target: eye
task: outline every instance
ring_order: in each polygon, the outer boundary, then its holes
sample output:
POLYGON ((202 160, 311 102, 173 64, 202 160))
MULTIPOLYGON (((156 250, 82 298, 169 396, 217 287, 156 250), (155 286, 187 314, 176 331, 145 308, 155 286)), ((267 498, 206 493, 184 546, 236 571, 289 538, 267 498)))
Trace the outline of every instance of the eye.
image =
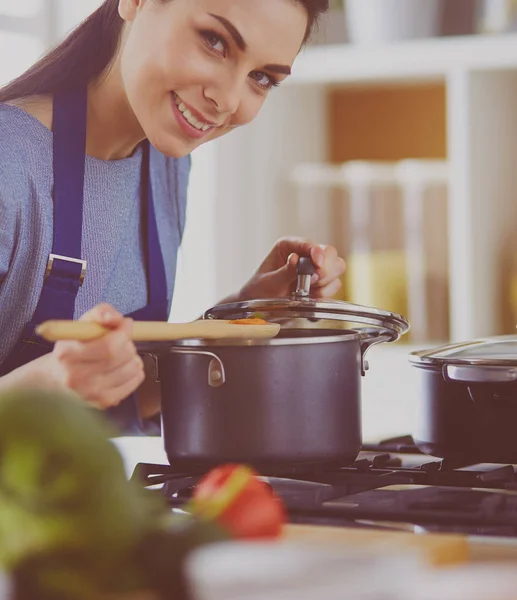
POLYGON ((274 87, 277 87, 280 83, 280 82, 266 73, 262 71, 255 71, 250 74, 250 76, 258 85, 264 89, 268 90, 274 87))
POLYGON ((200 33, 209 48, 224 56, 226 55, 228 49, 228 45, 225 39, 220 35, 216 32, 212 30, 205 30, 200 33))

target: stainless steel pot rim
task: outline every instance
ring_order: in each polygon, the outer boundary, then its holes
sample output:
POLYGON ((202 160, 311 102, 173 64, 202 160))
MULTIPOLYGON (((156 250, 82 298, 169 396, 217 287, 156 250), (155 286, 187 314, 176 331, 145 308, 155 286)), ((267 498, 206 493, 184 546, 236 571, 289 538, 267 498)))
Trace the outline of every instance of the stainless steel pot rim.
POLYGON ((260 316, 272 322, 300 318, 305 318, 311 320, 329 320, 344 321, 369 325, 391 331, 391 341, 395 341, 410 330, 409 322, 401 315, 380 309, 345 302, 326 299, 296 298, 281 298, 279 299, 264 299, 218 305, 206 311, 204 315, 204 319, 237 319, 260 316))
POLYGON ((352 330, 342 330, 342 333, 335 332, 330 335, 322 335, 322 330, 313 329, 316 335, 304 337, 285 337, 280 338, 247 340, 248 339, 234 339, 206 340, 196 339, 180 340, 168 343, 171 352, 176 347, 182 348, 189 347, 231 347, 238 346, 242 347, 285 346, 292 346, 309 345, 327 343, 336 343, 355 340, 363 340, 364 336, 360 332, 352 330))
POLYGON ((426 367, 450 365, 478 367, 517 367, 517 338, 513 335, 505 335, 485 338, 442 346, 432 349, 410 352, 409 361, 416 366, 426 367))

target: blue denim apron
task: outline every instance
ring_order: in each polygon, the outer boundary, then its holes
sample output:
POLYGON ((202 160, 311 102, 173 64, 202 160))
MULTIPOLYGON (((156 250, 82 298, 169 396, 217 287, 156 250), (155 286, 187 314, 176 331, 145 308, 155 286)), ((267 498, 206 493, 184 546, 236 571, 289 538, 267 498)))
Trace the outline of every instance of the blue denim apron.
MULTIPOLYGON (((0 367, 0 377, 52 351, 53 345, 36 335, 35 328, 48 319, 73 319, 77 294, 86 274, 86 261, 81 259, 82 218, 83 214, 86 136, 87 89, 77 89, 71 91, 56 93, 53 104, 53 126, 54 214, 52 251, 49 258, 41 295, 31 321, 27 323, 15 347, 0 367)), ((145 141, 142 166, 142 229, 146 232, 145 247, 148 300, 147 306, 126 316, 136 320, 166 321, 168 317, 167 290, 165 271, 156 222, 150 173, 150 144, 145 141)), ((116 407, 105 411, 120 432, 126 434, 142 434, 135 394, 116 407)))

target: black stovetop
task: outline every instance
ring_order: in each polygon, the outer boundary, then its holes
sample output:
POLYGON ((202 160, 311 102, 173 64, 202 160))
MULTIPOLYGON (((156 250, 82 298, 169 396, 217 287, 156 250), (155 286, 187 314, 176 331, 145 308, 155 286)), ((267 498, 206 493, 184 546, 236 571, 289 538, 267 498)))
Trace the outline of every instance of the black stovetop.
MULTIPOLYGON (((418 450, 409 435, 373 444, 364 445, 354 465, 322 470, 303 472, 272 472, 263 477, 282 499, 288 511, 291 522, 299 523, 399 529, 442 532, 459 532, 473 535, 517 538, 517 473, 514 465, 482 464, 453 468, 443 461, 423 454, 418 450)), ((170 466, 138 464, 133 475, 147 487, 160 490, 172 507, 181 508, 190 497, 195 486, 202 476, 179 473, 170 466)))

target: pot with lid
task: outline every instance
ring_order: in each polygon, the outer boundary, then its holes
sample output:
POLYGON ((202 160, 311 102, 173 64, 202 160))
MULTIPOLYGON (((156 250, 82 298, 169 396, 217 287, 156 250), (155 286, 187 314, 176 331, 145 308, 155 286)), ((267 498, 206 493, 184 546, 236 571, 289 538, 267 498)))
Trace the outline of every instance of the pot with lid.
POLYGON ((409 362, 420 371, 419 420, 414 436, 416 444, 423 452, 446 459, 452 466, 478 462, 517 463, 517 336, 508 335, 469 341, 411 353, 409 362))
POLYGON ((162 395, 162 430, 166 453, 172 466, 192 472, 202 471, 225 462, 245 462, 266 473, 280 473, 297 468, 303 469, 316 464, 345 465, 354 461, 361 447, 361 378, 368 368, 365 355, 369 347, 378 343, 395 341, 410 329, 407 321, 401 316, 377 309, 329 300, 315 300, 310 298, 310 281, 315 269, 310 259, 301 259, 298 266, 298 282, 296 292, 289 298, 257 300, 216 306, 204 314, 205 319, 239 319, 256 316, 282 324, 279 336, 266 340, 185 340, 164 346, 158 355, 162 395))

